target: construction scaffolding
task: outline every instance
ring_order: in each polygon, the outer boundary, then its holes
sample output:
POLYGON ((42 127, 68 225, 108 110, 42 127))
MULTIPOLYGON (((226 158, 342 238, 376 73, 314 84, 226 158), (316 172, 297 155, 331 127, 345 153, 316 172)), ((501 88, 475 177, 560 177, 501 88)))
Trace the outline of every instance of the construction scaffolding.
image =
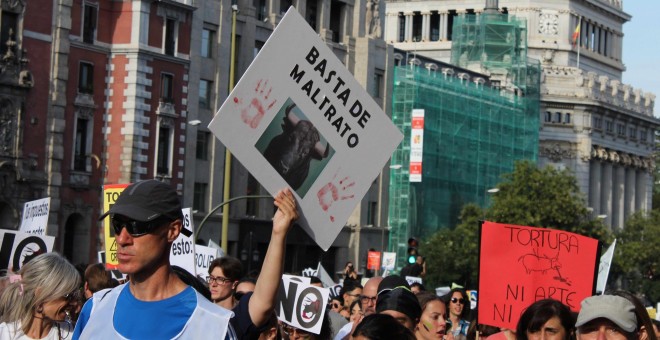
POLYGON ((404 139, 392 156, 390 178, 389 224, 391 228, 389 250, 397 252, 397 268, 401 269, 406 254, 408 238, 414 236, 422 240, 443 228, 453 228, 457 224, 461 208, 469 202, 487 206, 488 195, 487 191, 501 181, 501 175, 512 171, 516 160, 526 159, 536 161, 538 152, 540 63, 526 58, 526 34, 524 22, 502 15, 482 17, 464 16, 455 21, 452 57, 463 68, 481 71, 486 74, 479 76, 468 71, 437 62, 441 67, 429 67, 415 57, 394 69, 392 119, 404 134, 404 139), (422 181, 417 183, 409 181, 411 134, 411 115, 413 109, 423 109, 425 113, 423 142, 422 181))

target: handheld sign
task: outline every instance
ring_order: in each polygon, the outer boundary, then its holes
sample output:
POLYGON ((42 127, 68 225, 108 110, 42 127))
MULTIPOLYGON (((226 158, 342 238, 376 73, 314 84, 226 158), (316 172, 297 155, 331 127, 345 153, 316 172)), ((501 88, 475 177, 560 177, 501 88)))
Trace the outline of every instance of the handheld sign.
POLYGON ((546 298, 552 298, 566 304, 573 311, 579 311, 581 301, 594 293, 599 248, 597 240, 580 235, 560 230, 484 222, 480 234, 479 271, 479 302, 478 317, 479 323, 500 327, 515 329, 518 319, 525 308, 534 302, 546 298))
POLYGON ((367 264, 367 269, 372 270, 380 270, 381 258, 381 252, 375 251, 368 251, 367 264))
MULTIPOLYGON (((104 225, 105 247, 106 255, 105 262, 107 270, 115 270, 118 268, 117 251, 117 246, 115 238, 115 233, 110 224, 110 216, 107 216, 104 220, 104 225)), ((129 184, 111 184, 109 185, 104 185, 103 190, 103 213, 109 210, 118 198, 121 193, 129 184)))
POLYGON ((599 265, 596 290, 600 295, 604 294, 608 277, 612 262, 615 248, 616 244, 616 238, 614 241, 603 255, 601 256, 599 265))
POLYGON ((276 299, 274 308, 279 320, 295 327, 319 335, 326 310, 326 303, 329 299, 329 289, 317 287, 309 284, 309 277, 302 281, 303 278, 286 275, 283 277, 278 290, 278 295, 276 299))
POLYGON ((5 230, 0 230, 0 270, 8 269, 14 273, 18 272, 23 265, 38 255, 52 251, 55 238, 50 236, 31 234, 20 232, 5 230))
POLYGON ((383 255, 382 266, 384 270, 394 270, 396 261, 396 253, 394 252, 383 252, 383 255))
POLYGON ((172 245, 170 255, 170 262, 172 265, 176 265, 184 269, 194 276, 196 275, 195 243, 193 239, 193 231, 194 229, 191 217, 191 209, 189 208, 182 209, 183 218, 181 231, 179 235, 172 245))
POLYGON ((209 128, 264 187, 273 195, 281 188, 290 187, 295 195, 300 216, 297 222, 323 250, 328 250, 355 207, 364 195, 403 137, 388 117, 298 12, 291 6, 251 65, 210 123, 209 128))
POLYGON ((196 274, 197 276, 205 279, 208 275, 210 264, 213 260, 221 256, 219 250, 215 248, 199 245, 195 245, 195 258, 196 274))
POLYGON ((45 235, 47 226, 50 206, 50 197, 42 199, 26 202, 24 207, 19 231, 30 234, 41 235, 45 235))

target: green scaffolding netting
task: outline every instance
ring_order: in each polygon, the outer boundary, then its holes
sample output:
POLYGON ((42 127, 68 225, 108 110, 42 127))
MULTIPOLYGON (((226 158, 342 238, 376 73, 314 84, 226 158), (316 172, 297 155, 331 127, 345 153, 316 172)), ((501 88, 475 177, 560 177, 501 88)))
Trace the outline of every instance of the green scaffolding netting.
POLYGON ((526 57, 526 23, 503 14, 475 16, 469 15, 457 18, 453 30, 452 63, 463 68, 480 71, 502 81, 501 86, 493 88, 441 73, 410 65, 395 67, 394 74, 392 120, 404 134, 404 139, 392 156, 390 176, 390 197, 388 223, 391 228, 389 250, 397 252, 397 268, 401 268, 406 255, 408 238, 414 236, 423 240, 442 228, 456 227, 461 207, 468 202, 486 206, 488 198, 487 190, 494 187, 501 179, 501 175, 512 171, 516 160, 525 159, 536 161, 538 149, 540 64, 526 57), (411 117, 412 109, 425 109, 423 148, 422 183, 410 183, 408 170, 410 151, 411 117))

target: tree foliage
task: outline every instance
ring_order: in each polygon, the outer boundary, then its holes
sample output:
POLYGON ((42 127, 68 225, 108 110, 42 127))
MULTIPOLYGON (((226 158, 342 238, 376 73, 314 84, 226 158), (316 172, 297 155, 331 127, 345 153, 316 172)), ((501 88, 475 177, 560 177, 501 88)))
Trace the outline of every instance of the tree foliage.
POLYGON ((660 280, 658 280, 658 274, 660 258, 660 211, 654 209, 648 213, 640 212, 635 214, 628 219, 624 229, 616 232, 617 243, 610 276, 608 280, 608 288, 614 284, 619 283, 626 289, 634 292, 646 294, 651 301, 660 301, 660 280))

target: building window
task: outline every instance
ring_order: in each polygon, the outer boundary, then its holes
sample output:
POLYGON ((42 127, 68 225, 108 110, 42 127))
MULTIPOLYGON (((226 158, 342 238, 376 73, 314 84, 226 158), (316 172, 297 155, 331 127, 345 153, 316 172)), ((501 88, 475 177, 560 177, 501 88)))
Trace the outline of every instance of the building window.
POLYGON ((399 13, 398 18, 399 29, 398 32, 398 42, 403 42, 405 39, 405 32, 406 18, 404 14, 403 13, 399 13))
POLYGON ((413 41, 418 42, 422 40, 422 16, 420 12, 414 12, 413 16, 412 17, 412 37, 413 41))
POLYGON ((164 74, 164 72, 161 76, 161 101, 165 103, 174 103, 173 90, 173 75, 169 74, 164 74))
POLYGON ((87 171, 87 155, 92 151, 87 149, 91 147, 91 134, 89 130, 91 126, 90 121, 85 118, 78 117, 76 121, 75 134, 74 146, 73 169, 75 171, 87 171))
POLYGON ((169 126, 160 126, 158 132, 157 157, 157 174, 162 175, 170 175, 171 151, 171 130, 169 126))
POLYGON ((164 51, 166 55, 174 56, 175 52, 176 44, 176 19, 166 18, 165 22, 164 51))
POLYGON ((606 132, 611 133, 613 133, 613 122, 610 120, 606 120, 605 122, 605 126, 606 132))
POLYGON ((212 50, 213 52, 213 48, 215 33, 215 31, 214 31, 204 28, 202 34, 201 51, 201 55, 202 57, 211 58, 213 55, 212 50))
POLYGON ((376 225, 377 221, 378 209, 378 203, 376 202, 369 202, 368 204, 367 221, 366 225, 376 225))
POLYGON ((84 43, 88 43, 90 44, 94 43, 95 38, 96 34, 97 22, 97 14, 98 10, 97 7, 90 4, 84 3, 83 17, 82 38, 84 43))
POLYGON ((380 69, 375 69, 374 73, 374 77, 372 86, 372 93, 371 93, 374 98, 382 98, 383 94, 383 85, 384 71, 380 69))
POLYGON ((0 51, 3 56, 6 53, 8 48, 7 43, 9 40, 16 41, 17 26, 18 18, 18 14, 3 10, 1 15, 0 42, 0 51))
POLYGON ((211 105, 211 91, 213 87, 213 82, 206 80, 201 79, 199 85, 199 104, 200 108, 210 109, 211 105))
POLYGON ((255 43, 254 49, 253 58, 256 58, 258 54, 263 47, 264 46, 264 42, 256 40, 255 43))
POLYGON ((438 12, 434 10, 431 14, 430 19, 430 40, 433 41, 439 41, 440 39, 440 32, 439 28, 440 24, 440 16, 438 12))
POLYGON ((263 21, 267 16, 267 7, 266 0, 254 0, 253 4, 256 9, 257 20, 263 21))
POLYGON ((330 22, 329 27, 332 32, 332 41, 337 43, 343 40, 342 37, 345 33, 343 29, 344 22, 343 18, 344 16, 342 15, 344 11, 345 3, 341 2, 337 0, 331 0, 330 18, 330 22))
POLYGON ((199 212, 206 212, 206 200, 208 184, 204 183, 194 182, 193 205, 193 210, 197 210, 199 212))
POLYGON ((625 137, 625 125, 623 124, 617 124, 617 134, 622 137, 625 137))
POLYGON ((84 94, 93 94, 93 66, 91 63, 81 62, 79 66, 79 75, 78 92, 84 94))
POLYGON ((646 143, 647 141, 647 130, 643 129, 644 130, 640 130, 640 135, 639 137, 640 141, 646 143))
POLYGON ((562 115, 561 112, 555 112, 554 119, 553 118, 553 123, 561 123, 562 119, 562 115))
POLYGON ((317 24, 318 2, 317 0, 310 0, 306 2, 306 5, 305 18, 308 24, 316 31, 318 30, 317 24))
POLYGON ((551 123, 552 121, 552 112, 548 111, 546 111, 544 117, 544 121, 547 123, 551 123))
POLYGON ((201 160, 208 160, 209 142, 209 133, 204 131, 198 131, 197 135, 196 148, 196 159, 201 160))
POLYGON ((570 113, 566 113, 564 116, 564 123, 567 124, 571 124, 571 115, 570 113))
POLYGON ((629 127, 629 137, 632 139, 637 139, 637 129, 634 127, 629 127))
POLYGON ((598 130, 602 129, 602 119, 599 117, 593 117, 593 128, 598 130))

